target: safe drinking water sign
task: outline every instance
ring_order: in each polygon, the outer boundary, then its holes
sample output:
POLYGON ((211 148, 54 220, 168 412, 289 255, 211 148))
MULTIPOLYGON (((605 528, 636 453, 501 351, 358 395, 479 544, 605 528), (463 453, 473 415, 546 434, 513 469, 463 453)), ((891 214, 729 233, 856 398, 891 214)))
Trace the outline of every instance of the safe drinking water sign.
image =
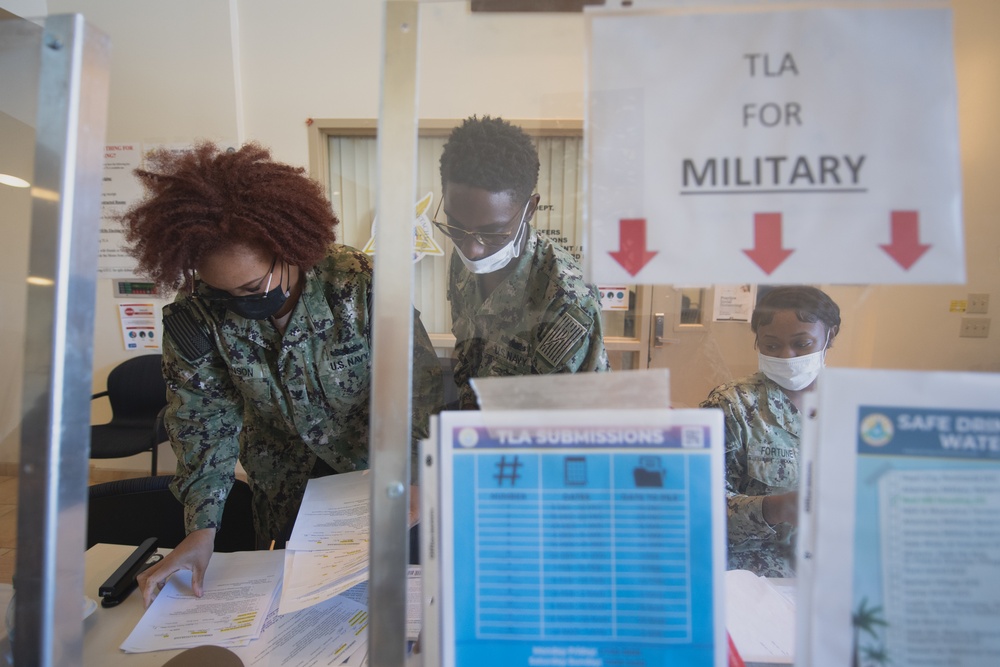
POLYGON ((955 83, 950 10, 818 9, 705 14, 679 13, 596 13, 589 16, 590 62, 587 132, 589 180, 589 279, 604 283, 948 283, 965 281, 955 83))

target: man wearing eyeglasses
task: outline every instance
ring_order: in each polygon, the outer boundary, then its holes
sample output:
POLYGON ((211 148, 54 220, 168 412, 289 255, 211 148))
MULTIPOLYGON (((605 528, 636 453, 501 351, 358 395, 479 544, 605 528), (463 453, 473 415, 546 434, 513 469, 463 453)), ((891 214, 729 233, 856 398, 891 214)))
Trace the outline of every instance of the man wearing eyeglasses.
POLYGON ((535 192, 539 170, 538 153, 531 139, 519 128, 499 118, 472 116, 453 130, 439 160, 443 193, 434 225, 454 242, 448 291, 455 337, 455 376, 461 409, 477 408, 477 401, 468 381, 475 377, 602 371, 610 370, 603 339, 599 294, 584 282, 580 266, 566 249, 536 233, 530 223, 541 199, 535 192))

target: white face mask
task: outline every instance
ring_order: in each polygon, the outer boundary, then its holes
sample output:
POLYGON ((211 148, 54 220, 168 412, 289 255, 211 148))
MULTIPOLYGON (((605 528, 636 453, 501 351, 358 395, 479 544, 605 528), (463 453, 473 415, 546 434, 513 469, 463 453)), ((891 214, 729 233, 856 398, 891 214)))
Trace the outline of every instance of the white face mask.
POLYGON ((526 226, 523 215, 517 231, 510 242, 489 256, 476 260, 472 260, 466 257, 459 246, 455 245, 459 257, 467 269, 474 274, 488 274, 500 270, 509 264, 512 259, 519 257, 521 250, 521 243, 526 226))
POLYGON ((759 369, 769 378, 783 388, 792 391, 802 390, 812 384, 825 364, 825 349, 814 353, 790 358, 771 357, 758 352, 759 369))

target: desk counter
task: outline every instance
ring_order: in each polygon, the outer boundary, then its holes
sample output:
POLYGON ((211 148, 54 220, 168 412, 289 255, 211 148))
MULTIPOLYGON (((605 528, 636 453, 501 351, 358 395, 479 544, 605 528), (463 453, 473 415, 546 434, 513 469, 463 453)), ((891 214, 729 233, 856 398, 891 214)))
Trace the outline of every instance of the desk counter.
MULTIPOLYGON (((122 652, 119 647, 136 625, 144 612, 141 597, 136 590, 126 600, 116 607, 104 608, 98 604, 96 611, 84 621, 84 667, 160 667, 168 660, 182 651, 160 651, 148 653, 130 654, 122 652)), ((87 551, 85 559, 85 596, 99 601, 98 588, 135 549, 131 546, 98 544, 87 551)), ((0 585, 0 608, 5 610, 12 592, 10 585, 0 585)), ((419 665, 419 656, 409 656, 408 665, 419 665)), ((748 667, 762 666, 766 663, 747 663, 748 667)), ((6 649, 6 637, 2 637, 2 646, 6 649)), ((170 549, 159 549, 162 554, 170 549)), ((0 632, 5 633, 0 624, 0 632)))
MULTIPOLYGON (((116 607, 106 608, 98 605, 97 609, 84 623, 84 667, 159 667, 181 651, 161 651, 150 653, 126 654, 118 648, 133 629, 144 612, 141 595, 136 590, 126 600, 116 607)), ((98 589, 126 558, 136 549, 132 546, 98 544, 87 551, 85 561, 85 596, 99 600, 98 589)), ((161 553, 170 552, 164 549, 157 549, 161 553)))

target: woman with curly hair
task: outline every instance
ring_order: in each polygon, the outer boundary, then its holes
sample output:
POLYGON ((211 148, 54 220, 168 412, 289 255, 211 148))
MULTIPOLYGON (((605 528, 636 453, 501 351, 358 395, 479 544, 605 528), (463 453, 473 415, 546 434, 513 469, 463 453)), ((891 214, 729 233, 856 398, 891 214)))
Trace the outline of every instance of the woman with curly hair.
MULTIPOLYGON (((164 423, 179 464, 172 488, 184 506, 187 537, 165 559, 139 577, 145 604, 175 570, 190 569, 195 593, 199 595, 238 460, 244 466, 251 486, 258 547, 287 537, 309 478, 368 468, 372 271, 370 259, 358 250, 334 244, 337 220, 319 185, 305 176, 303 169, 271 161, 269 151, 255 144, 224 152, 211 143, 201 143, 188 153, 156 152, 147 158, 148 168, 135 171, 146 190, 146 197, 123 216, 127 240, 143 274, 148 275, 163 293, 179 289, 177 300, 164 308, 163 369, 169 393, 164 423)), ((414 319, 414 438, 426 437, 428 416, 441 401, 440 368, 426 332, 414 319)))

